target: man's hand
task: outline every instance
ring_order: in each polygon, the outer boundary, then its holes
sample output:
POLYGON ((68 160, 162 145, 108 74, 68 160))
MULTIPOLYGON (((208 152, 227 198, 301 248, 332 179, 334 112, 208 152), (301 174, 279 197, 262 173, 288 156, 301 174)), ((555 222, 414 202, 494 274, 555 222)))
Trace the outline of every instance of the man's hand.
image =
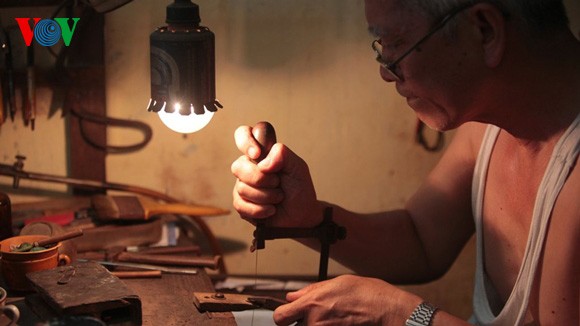
POLYGON ((274 320, 277 325, 290 325, 297 321, 301 324, 310 325, 316 325, 320 324, 329 325, 402 325, 413 309, 422 301, 419 297, 401 290, 381 280, 350 275, 343 275, 330 280, 313 284, 295 292, 288 293, 286 298, 290 303, 281 306, 276 309, 274 315, 274 320))
POLYGON ((252 135, 252 128, 248 126, 242 126, 237 129, 234 136, 236 145, 243 154, 231 165, 231 171, 237 179, 233 192, 233 206, 239 213, 241 217, 253 223, 258 219, 269 218, 269 226, 286 227, 312 227, 318 225, 322 220, 323 204, 317 201, 316 195, 307 164, 286 146, 280 143, 275 143, 265 158, 259 162, 255 162, 261 155, 261 148, 252 135))

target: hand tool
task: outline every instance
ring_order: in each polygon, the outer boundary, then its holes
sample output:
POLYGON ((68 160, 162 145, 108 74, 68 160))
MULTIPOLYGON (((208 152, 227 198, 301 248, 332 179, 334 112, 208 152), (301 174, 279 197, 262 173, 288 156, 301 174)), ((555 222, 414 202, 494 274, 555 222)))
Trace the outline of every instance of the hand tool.
MULTIPOLYGON (((326 207, 324 211, 323 222, 315 228, 288 228, 266 227, 263 222, 258 222, 254 234, 254 239, 250 250, 265 249, 265 240, 269 240, 287 238, 317 238, 320 242, 320 260, 318 281, 321 281, 327 278, 328 265, 330 245, 339 240, 345 239, 346 235, 346 229, 338 225, 332 221, 332 207, 326 207)), ((273 126, 267 122, 258 122, 252 129, 253 137, 261 144, 261 154, 258 161, 266 157, 270 149, 276 142, 276 135, 273 126)))
POLYGON ((97 260, 83 259, 78 259, 79 262, 88 262, 92 261, 99 264, 106 266, 121 267, 126 267, 138 269, 160 271, 165 273, 182 274, 189 274, 194 275, 198 273, 197 269, 185 268, 181 268, 162 266, 147 264, 138 263, 120 262, 101 261, 97 260))
POLYGON ((224 215, 229 213, 229 211, 215 207, 178 203, 162 203, 146 198, 134 196, 118 196, 96 195, 91 197, 92 205, 96 213, 96 217, 102 220, 148 220, 152 215, 163 214, 178 214, 202 216, 207 216, 224 215))
POLYGON ((133 252, 151 254, 160 254, 158 255, 167 254, 185 254, 187 253, 197 255, 201 255, 201 247, 197 245, 186 245, 182 246, 166 246, 144 247, 140 247, 133 249, 135 247, 127 248, 127 252, 133 252))
MULTIPOLYGON (((6 90, 5 91, 4 83, 3 81, 4 77, 0 75, 0 125, 4 122, 7 116, 7 110, 6 110, 8 106, 5 102, 5 98, 6 99, 4 94, 6 90)), ((4 30, 0 28, 0 53, 4 53, 8 51, 8 46, 4 30)))
MULTIPOLYGON (((255 139, 260 145, 260 155, 254 162, 257 164, 267 156, 269 152, 272 147, 277 141, 275 130, 273 126, 269 123, 265 121, 261 121, 256 124, 252 129, 252 134, 255 139)), ((260 239, 255 238, 250 248, 251 253, 257 249, 261 249, 265 248, 265 243, 260 239)), ((264 227, 264 222, 258 221, 256 224, 256 232, 264 227)))
POLYGON ((102 260, 118 262, 143 263, 156 265, 179 266, 200 267, 204 267, 212 269, 217 269, 221 260, 221 256, 204 256, 181 254, 168 254, 131 252, 125 251, 125 248, 121 247, 113 247, 103 252, 86 252, 79 254, 83 258, 95 260, 102 260))
POLYGON ((148 270, 144 271, 113 271, 110 273, 122 279, 127 278, 158 278, 162 277, 162 272, 158 270, 148 270))
POLYGON ((328 266, 330 245, 346 238, 346 229, 333 222, 332 217, 332 207, 326 207, 324 211, 323 222, 314 228, 288 228, 268 227, 256 228, 254 235, 254 241, 257 243, 263 242, 265 247, 265 240, 290 238, 294 239, 299 238, 317 238, 320 242, 320 256, 318 281, 326 280, 328 276, 328 266))
POLYGON ((8 109, 12 121, 14 121, 14 117, 16 112, 15 91, 14 85, 13 66, 13 56, 11 47, 10 36, 3 28, 0 32, 1 43, 0 45, 4 53, 5 59, 5 74, 6 78, 5 93, 6 99, 4 100, 8 109))
POLYGON ((68 232, 32 243, 24 242, 13 248, 11 248, 11 251, 18 252, 26 252, 36 247, 47 247, 58 243, 62 241, 67 240, 78 237, 83 235, 83 230, 74 230, 69 232, 68 232))
POLYGON ((218 269, 221 260, 221 256, 199 256, 177 255, 140 254, 139 253, 121 252, 114 259, 121 262, 126 262, 141 263, 161 265, 179 266, 200 267, 204 267, 212 269, 218 269))
POLYGON ((199 311, 216 312, 241 311, 255 309, 261 309, 274 310, 281 305, 286 304, 286 301, 272 297, 266 296, 245 295, 241 294, 202 292, 194 292, 194 303, 199 311))
POLYGON ((35 129, 36 109, 36 80, 34 62, 34 46, 32 45, 27 48, 27 88, 27 102, 24 107, 26 108, 24 117, 26 127, 29 123, 32 131, 35 129))

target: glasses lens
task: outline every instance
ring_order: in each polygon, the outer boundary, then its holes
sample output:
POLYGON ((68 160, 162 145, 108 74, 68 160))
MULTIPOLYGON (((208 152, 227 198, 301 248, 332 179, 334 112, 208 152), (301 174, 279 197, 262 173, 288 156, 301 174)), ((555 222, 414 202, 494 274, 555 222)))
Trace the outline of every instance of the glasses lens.
POLYGON ((375 51, 376 55, 376 61, 384 68, 390 73, 395 80, 401 80, 400 76, 393 70, 397 67, 395 66, 390 64, 383 59, 382 55, 383 51, 382 52, 383 48, 380 39, 377 39, 372 42, 372 49, 375 51))

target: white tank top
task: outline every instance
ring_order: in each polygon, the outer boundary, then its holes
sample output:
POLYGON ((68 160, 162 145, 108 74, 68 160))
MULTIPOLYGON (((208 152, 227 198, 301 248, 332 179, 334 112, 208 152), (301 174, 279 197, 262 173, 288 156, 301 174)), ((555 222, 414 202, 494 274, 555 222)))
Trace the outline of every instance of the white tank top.
POLYGON ((554 149, 536 196, 531 225, 523 261, 513 289, 507 301, 497 316, 493 312, 493 308, 499 305, 495 291, 490 283, 484 270, 483 253, 483 228, 482 214, 485 183, 490 157, 500 129, 491 125, 486 130, 479 153, 474 172, 472 188, 472 205, 476 228, 476 248, 477 252, 473 306, 473 315, 470 321, 478 325, 510 326, 524 324, 529 298, 538 264, 543 250, 547 228, 556 199, 571 170, 574 166, 580 149, 580 113, 557 143, 554 149))

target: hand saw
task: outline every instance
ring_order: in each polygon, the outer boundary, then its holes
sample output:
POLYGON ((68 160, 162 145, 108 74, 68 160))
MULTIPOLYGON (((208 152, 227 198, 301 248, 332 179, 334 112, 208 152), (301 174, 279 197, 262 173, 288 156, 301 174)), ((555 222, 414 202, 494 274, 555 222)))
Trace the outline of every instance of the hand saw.
MULTIPOLYGON (((332 207, 327 207, 324 211, 323 222, 319 225, 313 228, 289 228, 267 227, 262 221, 257 222, 252 245, 249 250, 253 251, 265 248, 265 240, 281 239, 286 238, 317 238, 320 242, 320 263, 318 281, 327 280, 329 255, 330 245, 339 240, 345 239, 346 235, 346 229, 333 222, 332 217, 333 212, 332 207)), ((261 147, 260 157, 256 160, 256 164, 267 156, 271 148, 276 142, 276 136, 274 128, 270 123, 262 121, 257 123, 252 129, 252 134, 261 147)), ((257 275, 257 263, 258 257, 256 252, 256 277, 257 275)))
MULTIPOLYGON (((269 122, 261 121, 256 124, 252 129, 252 134, 255 139, 260 145, 260 155, 255 161, 256 164, 265 158, 268 154, 272 147, 277 141, 275 130, 273 126, 269 122)), ((258 269, 258 253, 256 249, 265 249, 265 241, 257 241, 255 236, 249 251, 253 252, 256 251, 255 255, 255 277, 257 281, 258 269)), ((255 234, 257 233, 265 227, 263 221, 257 221, 256 226, 255 234)), ((252 317, 252 325, 253 323, 253 315, 252 317)))
MULTIPOLYGON (((269 152, 272 147, 277 141, 275 130, 273 126, 269 122, 261 121, 256 124, 252 129, 252 134, 255 139, 260 145, 260 155, 255 161, 256 164, 263 160, 267 156, 269 152)), ((255 238, 249 251, 253 252, 257 249, 265 249, 265 242, 255 238)), ((256 232, 264 227, 264 222, 259 220, 256 224, 256 232)))

